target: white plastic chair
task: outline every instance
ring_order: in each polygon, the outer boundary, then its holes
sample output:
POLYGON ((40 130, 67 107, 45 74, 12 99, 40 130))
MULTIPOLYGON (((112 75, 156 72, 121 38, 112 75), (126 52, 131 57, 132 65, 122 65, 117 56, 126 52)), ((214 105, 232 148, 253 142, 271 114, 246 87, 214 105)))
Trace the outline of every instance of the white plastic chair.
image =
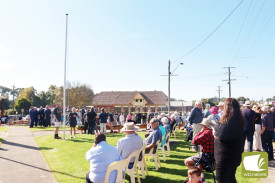
POLYGON ((129 166, 129 164, 134 157, 135 160, 133 166, 130 170, 128 167, 128 166, 127 167, 125 173, 124 178, 124 180, 127 172, 130 174, 131 182, 131 183, 135 183, 135 176, 134 174, 136 173, 138 181, 140 183, 140 180, 138 171, 137 167, 137 163, 139 156, 140 152, 142 149, 142 148, 140 149, 135 151, 130 154, 127 159, 128 161, 127 165, 128 163, 129 166))
POLYGON ((145 156, 147 156, 148 160, 148 162, 150 162, 150 158, 151 156, 153 157, 155 162, 155 167, 157 171, 161 166, 161 165, 158 152, 158 146, 159 147, 161 143, 160 143, 158 140, 156 145, 157 147, 151 148, 149 152, 150 153, 146 153, 145 156), (156 148, 156 152, 155 153, 153 152, 155 148, 156 148))
POLYGON ((145 154, 146 144, 144 144, 141 151, 140 152, 139 157, 141 154, 141 158, 139 158, 137 162, 139 166, 140 171, 141 169, 142 174, 142 178, 145 179, 145 170, 148 176, 148 171, 145 158, 145 154))
POLYGON ((124 183, 125 181, 124 173, 125 173, 126 168, 128 168, 128 159, 123 159, 125 160, 121 160, 113 163, 108 166, 105 176, 104 183, 108 183, 109 181, 109 177, 111 172, 113 171, 117 171, 116 183, 124 183))
POLYGON ((173 126, 172 132, 171 134, 170 132, 171 138, 173 134, 174 138, 176 138, 176 127, 179 125, 176 124, 173 126))
POLYGON ((163 146, 164 146, 164 149, 166 147, 168 152, 168 156, 170 156, 170 146, 169 142, 170 132, 166 134, 166 137, 165 142, 163 146))
POLYGON ((163 159, 163 161, 166 161, 165 149, 164 146, 166 138, 166 136, 165 134, 162 138, 162 140, 159 146, 158 145, 158 149, 162 151, 163 159), (164 140, 164 143, 162 147, 161 144, 163 142, 164 140))

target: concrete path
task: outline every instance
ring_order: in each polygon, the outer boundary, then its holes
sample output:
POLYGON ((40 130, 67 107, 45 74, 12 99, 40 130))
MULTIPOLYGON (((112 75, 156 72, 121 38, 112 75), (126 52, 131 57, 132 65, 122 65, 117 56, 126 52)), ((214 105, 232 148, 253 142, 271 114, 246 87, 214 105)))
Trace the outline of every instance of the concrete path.
POLYGON ((40 150, 37 146, 36 142, 34 140, 32 132, 30 132, 29 128, 23 127, 14 127, 10 126, 7 135, 4 140, 0 148, 0 183, 22 182, 23 183, 56 183, 55 179, 46 162, 40 150))

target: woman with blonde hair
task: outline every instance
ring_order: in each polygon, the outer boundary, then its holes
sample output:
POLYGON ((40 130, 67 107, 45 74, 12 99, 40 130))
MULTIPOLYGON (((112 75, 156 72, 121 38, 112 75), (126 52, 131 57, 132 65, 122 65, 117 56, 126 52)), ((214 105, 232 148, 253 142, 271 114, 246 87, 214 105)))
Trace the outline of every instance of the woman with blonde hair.
MULTIPOLYGON (((262 123, 261 118, 262 112, 260 107, 258 106, 256 107, 255 108, 255 115, 254 119, 255 125, 255 129, 253 138, 253 142, 254 150, 257 151, 262 151, 261 133, 261 127, 262 123)), ((254 109, 254 106, 253 107, 254 109)))
POLYGON ((72 128, 74 131, 74 138, 76 138, 75 133, 76 135, 76 131, 75 128, 77 124, 77 121, 78 115, 76 111, 76 109, 74 106, 72 109, 72 112, 70 112, 69 117, 70 128, 70 132, 71 138, 73 138, 72 135, 72 128))

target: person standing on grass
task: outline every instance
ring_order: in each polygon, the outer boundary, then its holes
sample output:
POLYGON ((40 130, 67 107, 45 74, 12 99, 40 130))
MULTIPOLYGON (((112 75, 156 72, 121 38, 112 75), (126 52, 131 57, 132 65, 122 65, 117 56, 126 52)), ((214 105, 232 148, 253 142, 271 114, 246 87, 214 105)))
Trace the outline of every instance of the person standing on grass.
POLYGON ((77 115, 76 110, 76 109, 74 106, 72 109, 72 112, 70 112, 69 117, 70 128, 70 132, 71 138, 73 138, 72 135, 72 128, 74 131, 74 138, 76 138, 75 133, 76 135, 76 131, 75 128, 77 124, 78 113, 77 115))
MULTIPOLYGON (((96 133, 95 136, 94 144, 92 148, 86 152, 85 156, 86 160, 90 162, 90 170, 86 175, 86 183, 103 183, 105 178, 105 176, 108 166, 114 162, 122 160, 121 159, 121 157, 115 146, 109 145, 106 141, 106 136, 102 133, 96 133)), ((116 176, 117 172, 114 171, 110 173, 109 180, 108 182, 114 183, 116 180, 116 176)))
POLYGON ((267 106, 263 106, 261 110, 262 110, 263 114, 262 115, 262 136, 261 134, 262 144, 263 150, 268 153, 268 159, 269 161, 274 160, 273 148, 272 141, 274 130, 273 113, 269 110, 267 106))
POLYGON ((58 136, 59 126, 60 128, 62 124, 61 123, 61 118, 62 112, 60 108, 60 103, 58 103, 60 102, 56 103, 56 106, 53 113, 54 114, 55 124, 55 129, 56 127, 55 131, 55 135, 54 138, 56 139, 60 139, 62 138, 58 136))
POLYGON ((88 129, 88 134, 94 134, 94 127, 96 124, 96 117, 97 115, 94 110, 94 107, 92 107, 90 111, 90 112, 87 113, 88 129))
POLYGON ((235 176, 237 167, 240 165, 242 158, 242 154, 244 150, 243 142, 242 140, 244 132, 244 128, 245 120, 240 110, 239 104, 237 100, 232 98, 228 98, 224 103, 224 112, 223 116, 220 121, 216 123, 214 127, 215 131, 214 136, 214 154, 216 166, 216 178, 219 183, 236 183, 236 179, 235 176))
POLYGON ((245 145, 245 141, 247 138, 248 146, 248 151, 251 152, 253 151, 253 137, 255 129, 255 112, 251 109, 251 105, 250 101, 246 101, 244 105, 245 107, 242 111, 242 115, 244 116, 245 122, 244 130, 243 145, 245 145))
POLYGON ((124 125, 125 120, 124 113, 121 113, 119 117, 120 124, 123 125, 124 125))
POLYGON ((99 120, 100 124, 100 130, 102 133, 106 133, 106 128, 107 122, 108 114, 106 113, 104 107, 103 109, 102 107, 101 112, 99 116, 100 122, 99 120))
POLYGON ((46 110, 44 111, 45 121, 44 120, 45 124, 45 127, 49 126, 50 128, 51 126, 51 110, 50 110, 48 105, 46 105, 46 110))
MULTIPOLYGON (((193 130, 193 141, 195 137, 202 129, 202 126, 198 123, 201 123, 203 119, 202 106, 202 102, 198 100, 199 101, 196 101, 195 105, 197 106, 193 108, 191 112, 189 117, 189 121, 192 126, 193 130)), ((198 146, 194 146, 193 149, 193 151, 198 151, 198 146)))

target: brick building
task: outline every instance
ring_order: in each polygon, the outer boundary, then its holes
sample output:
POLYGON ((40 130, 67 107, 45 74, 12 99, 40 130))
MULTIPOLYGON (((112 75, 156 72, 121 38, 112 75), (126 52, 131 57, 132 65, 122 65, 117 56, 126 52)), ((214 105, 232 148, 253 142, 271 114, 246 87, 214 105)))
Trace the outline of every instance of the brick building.
POLYGON ((96 94, 92 101, 92 104, 98 112, 99 112, 102 107, 104 107, 106 111, 111 112, 135 112, 139 111, 142 112, 146 112, 150 109, 152 112, 157 111, 162 111, 162 109, 166 107, 167 101, 167 97, 162 91, 158 91, 154 90, 156 91, 106 91, 96 94))

